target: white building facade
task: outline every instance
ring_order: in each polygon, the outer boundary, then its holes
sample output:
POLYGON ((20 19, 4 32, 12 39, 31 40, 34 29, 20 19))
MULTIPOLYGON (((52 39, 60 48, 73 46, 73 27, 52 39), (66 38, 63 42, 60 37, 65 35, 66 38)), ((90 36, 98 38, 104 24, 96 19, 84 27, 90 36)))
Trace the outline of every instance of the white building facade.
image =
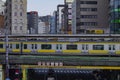
POLYGON ((6 27, 8 31, 7 30, 8 34, 27 34, 27 12, 26 14, 27 10, 27 0, 7 0, 6 3, 5 18, 5 27, 6 27))
POLYGON ((4 15, 4 11, 5 7, 4 5, 5 1, 4 3, 2 0, 0 0, 0 15, 4 15))

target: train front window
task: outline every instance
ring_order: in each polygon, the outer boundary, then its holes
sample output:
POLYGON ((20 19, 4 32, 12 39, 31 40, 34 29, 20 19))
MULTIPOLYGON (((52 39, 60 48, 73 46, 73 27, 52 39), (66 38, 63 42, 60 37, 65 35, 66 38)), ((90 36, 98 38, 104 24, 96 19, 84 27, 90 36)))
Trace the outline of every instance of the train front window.
POLYGON ((42 44, 41 47, 41 49, 52 49, 52 48, 51 44, 42 44))
POLYGON ((19 49, 19 44, 16 44, 16 49, 19 49))
POLYGON ((0 48, 3 48, 3 44, 0 44, 0 48))
POLYGON ((104 45, 93 45, 93 50, 104 50, 104 45))
POLYGON ((67 50, 77 50, 77 45, 67 45, 67 50))

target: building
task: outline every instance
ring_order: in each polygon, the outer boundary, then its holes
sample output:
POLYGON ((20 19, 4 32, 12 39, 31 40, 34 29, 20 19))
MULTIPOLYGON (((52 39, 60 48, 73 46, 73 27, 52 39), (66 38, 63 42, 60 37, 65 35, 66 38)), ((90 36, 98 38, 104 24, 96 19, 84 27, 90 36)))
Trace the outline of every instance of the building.
POLYGON ((0 15, 4 15, 5 5, 4 4, 6 3, 1 0, 0 1, 0 15))
POLYGON ((72 33, 75 34, 79 34, 83 33, 88 34, 95 34, 93 33, 98 34, 109 33, 109 0, 91 0, 93 1, 89 0, 74 0, 72 7, 72 33))
POLYGON ((65 5, 59 5, 57 6, 57 34, 64 34, 64 28, 65 28, 65 24, 64 23, 66 23, 64 19, 64 11, 63 10, 65 9, 65 5), (64 22, 64 23, 63 22, 64 22))
POLYGON ((6 4, 4 5, 6 5, 5 16, 5 26, 7 30, 8 34, 26 34, 27 32, 27 11, 26 13, 27 7, 27 0, 6 0, 6 4))
POLYGON ((0 34, 4 34, 4 15, 0 15, 0 34))
POLYGON ((115 34, 120 34, 120 0, 110 0, 110 13, 111 11, 110 18, 110 33, 115 34))
POLYGON ((51 15, 47 15, 45 16, 41 16, 39 17, 39 21, 46 23, 45 24, 45 29, 44 34, 49 34, 50 32, 50 27, 51 15))
POLYGON ((45 34, 46 33, 45 26, 46 28, 45 23, 46 22, 43 22, 39 21, 38 24, 38 34, 45 34))
POLYGON ((52 17, 51 15, 50 24, 50 34, 56 34, 57 32, 57 11, 54 11, 52 17))
POLYGON ((38 12, 36 11, 30 11, 32 12, 28 12, 27 15, 28 27, 29 34, 38 34, 38 12))
POLYGON ((65 33, 70 34, 72 33, 72 6, 73 0, 64 0, 65 4, 65 6, 66 6, 64 10, 66 10, 63 12, 65 12, 64 16, 66 17, 64 18, 66 22, 65 31, 65 33))

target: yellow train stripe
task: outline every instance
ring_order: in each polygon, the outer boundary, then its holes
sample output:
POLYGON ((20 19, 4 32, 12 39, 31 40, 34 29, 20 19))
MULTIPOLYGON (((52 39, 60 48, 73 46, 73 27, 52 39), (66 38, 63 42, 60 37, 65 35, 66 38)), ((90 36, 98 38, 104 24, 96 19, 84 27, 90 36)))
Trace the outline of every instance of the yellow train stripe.
POLYGON ((0 52, 6 52, 6 49, 0 49, 0 52))
POLYGON ((32 51, 28 49, 23 49, 23 52, 26 53, 30 53, 32 51))
POLYGON ((79 50, 62 50, 63 53, 81 53, 83 51, 79 50))
POLYGON ((16 52, 14 53, 20 52, 20 49, 12 49, 12 52, 16 52))
POLYGON ((55 50, 37 50, 38 53, 55 53, 55 50))
POLYGON ((89 50, 88 53, 91 54, 108 54, 110 52, 106 50, 89 50))

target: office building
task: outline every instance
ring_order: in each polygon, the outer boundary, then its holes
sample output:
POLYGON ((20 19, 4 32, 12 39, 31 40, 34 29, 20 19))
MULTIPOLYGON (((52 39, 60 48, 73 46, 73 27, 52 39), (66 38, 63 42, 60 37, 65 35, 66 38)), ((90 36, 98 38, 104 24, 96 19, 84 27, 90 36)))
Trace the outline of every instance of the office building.
POLYGON ((110 33, 115 34, 120 34, 120 0, 110 0, 110 33))
POLYGON ((64 18, 66 22, 65 31, 66 34, 71 34, 72 32, 72 6, 73 0, 64 0, 65 6, 66 6, 64 10, 66 11, 64 11, 65 13, 65 18, 64 18))
POLYGON ((54 11, 52 17, 51 15, 50 24, 50 34, 56 34, 57 32, 57 11, 54 11))
POLYGON ((38 34, 38 12, 36 11, 30 11, 32 12, 27 12, 27 15, 28 27, 29 34, 38 34))
POLYGON ((109 33, 109 0, 91 0, 93 1, 89 0, 74 0, 74 1, 72 5, 72 33, 75 34, 95 34, 93 33, 98 34, 109 33))
POLYGON ((6 5, 5 16, 5 26, 7 30, 8 34, 26 34, 27 32, 27 11, 26 13, 27 7, 27 0, 6 0, 6 4, 4 5, 6 5))

